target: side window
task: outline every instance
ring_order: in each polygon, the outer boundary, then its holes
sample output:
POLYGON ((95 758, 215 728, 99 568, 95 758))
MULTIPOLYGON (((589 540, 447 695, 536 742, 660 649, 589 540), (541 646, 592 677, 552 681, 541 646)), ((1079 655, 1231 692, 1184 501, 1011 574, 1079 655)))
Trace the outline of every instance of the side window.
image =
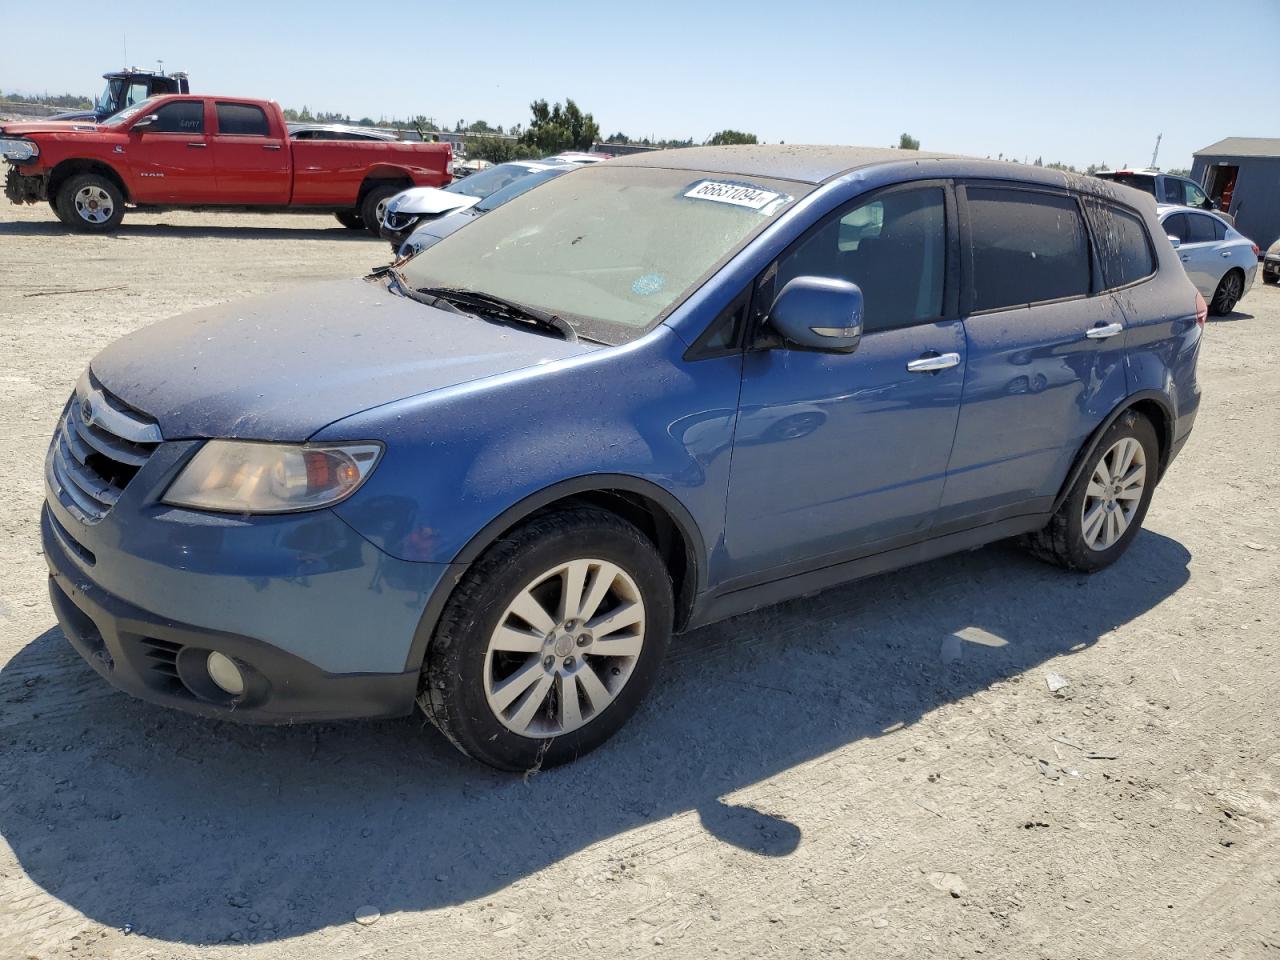
POLYGON ((970 186, 966 189, 972 264, 973 312, 989 310, 1089 294, 1091 272, 1088 240, 1079 206, 1073 197, 1028 191, 970 186))
POLYGON ((1096 226, 1101 219, 1101 228, 1095 231, 1105 281, 1108 288, 1125 286, 1152 275, 1155 271, 1156 265, 1145 224, 1139 216, 1119 208, 1108 205, 1101 208, 1094 220, 1096 226))
POLYGON ((148 89, 148 85, 144 82, 133 82, 128 87, 126 93, 124 102, 121 106, 130 106, 140 102, 149 96, 148 89))
POLYGON ((1226 239, 1226 233, 1227 227, 1223 222, 1215 218, 1209 218, 1212 219, 1215 232, 1215 241, 1222 241, 1226 239))
POLYGON ((165 105, 156 111, 157 121, 141 130, 145 132, 158 133, 178 133, 191 134, 202 133, 204 128, 203 115, 203 101, 177 101, 165 105))
POLYGON ((1184 242, 1196 243, 1213 242, 1217 239, 1214 227, 1215 222, 1214 218, 1205 215, 1193 214, 1184 215, 1189 222, 1189 230, 1190 236, 1189 240, 1184 242))
POLYGON ((227 135, 260 136, 264 137, 269 135, 269 126, 265 112, 259 107, 251 105, 217 102, 216 109, 219 134, 227 135))
POLYGON ((940 186, 890 192, 857 204, 837 219, 827 220, 789 251, 779 263, 774 288, 779 293, 788 281, 798 276, 819 276, 847 280, 859 285, 864 295, 864 330, 868 333, 910 325, 942 316, 946 246, 945 193, 940 186))
POLYGON ((1184 205, 1185 201, 1183 185, 1182 181, 1172 177, 1165 177, 1163 180, 1163 200, 1167 203, 1180 205, 1184 205))
POLYGON ((1184 243, 1188 242, 1189 232, 1188 217, 1184 214, 1175 214, 1166 218, 1162 224, 1167 236, 1176 237, 1180 242, 1184 243))
POLYGON ((1186 197, 1186 205, 1191 207, 1204 208, 1207 204, 1207 198, 1205 194, 1199 187, 1192 183, 1188 182, 1184 182, 1186 197))

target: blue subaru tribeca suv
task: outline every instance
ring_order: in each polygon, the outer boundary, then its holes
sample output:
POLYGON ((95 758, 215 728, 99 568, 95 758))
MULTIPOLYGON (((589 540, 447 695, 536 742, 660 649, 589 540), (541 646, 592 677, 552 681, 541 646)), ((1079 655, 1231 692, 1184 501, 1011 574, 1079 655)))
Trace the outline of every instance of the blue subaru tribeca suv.
POLYGON ((1158 225, 1153 200, 1127 188, 1039 168, 891 150, 746 146, 671 151, 601 163, 521 196, 393 270, 195 312, 127 335, 93 359, 66 406, 48 455, 42 528, 53 605, 67 638, 103 678, 136 697, 210 716, 269 722, 404 715, 417 703, 457 748, 500 769, 564 762, 598 745, 620 727, 650 689, 672 632, 997 539, 1019 537, 1036 555, 1081 572, 1108 566, 1134 542, 1158 481, 1188 437, 1200 401, 1195 368, 1206 309, 1158 225))

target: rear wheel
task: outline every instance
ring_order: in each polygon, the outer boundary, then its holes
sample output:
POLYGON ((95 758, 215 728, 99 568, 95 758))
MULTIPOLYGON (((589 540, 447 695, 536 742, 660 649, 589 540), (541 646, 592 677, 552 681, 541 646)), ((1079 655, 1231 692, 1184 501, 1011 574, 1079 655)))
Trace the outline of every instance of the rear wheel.
POLYGON ((364 223, 358 211, 343 211, 335 213, 336 220, 344 227, 348 229, 358 230, 364 228, 364 223))
POLYGON ((106 232, 117 228, 124 217, 124 197, 114 182, 99 174, 87 173, 71 177, 60 188, 55 200, 59 214, 59 219, 74 230, 85 232, 106 232))
POLYGON ((1225 315, 1231 313, 1237 303, 1242 296, 1244 279, 1240 271, 1233 269, 1222 277, 1210 303, 1210 312, 1216 315, 1225 315))
POLYGON ((636 527, 605 511, 585 506, 544 514, 505 536, 475 562, 450 597, 429 648, 419 702, 433 723, 465 754, 499 769, 526 770, 568 762, 600 745, 622 726, 652 686, 673 627, 672 581, 652 544, 636 527))
POLYGON ((364 226, 373 237, 380 238, 380 228, 387 203, 393 196, 401 191, 401 186, 374 186, 366 194, 361 203, 360 214, 364 226))
POLYGON ((1155 488, 1159 449, 1155 431, 1148 419, 1130 410, 1123 414, 1104 434, 1062 505, 1045 528, 1026 538, 1025 543, 1034 554, 1044 560, 1073 570, 1092 572, 1108 566, 1120 557, 1139 532, 1155 488))

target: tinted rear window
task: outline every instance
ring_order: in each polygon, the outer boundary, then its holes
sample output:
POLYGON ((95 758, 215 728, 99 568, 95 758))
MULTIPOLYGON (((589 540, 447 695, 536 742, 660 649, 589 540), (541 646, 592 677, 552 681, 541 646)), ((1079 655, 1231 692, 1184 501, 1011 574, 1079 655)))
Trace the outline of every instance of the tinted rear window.
POLYGON ((218 102, 216 106, 219 134, 230 135, 265 136, 269 135, 269 127, 265 113, 261 108, 251 105, 218 102))
POLYGON ((1094 224, 1100 262, 1107 287, 1112 288, 1128 285, 1153 274, 1156 264, 1144 222, 1138 215, 1111 205, 1099 205, 1095 202, 1090 208, 1094 224))
POLYGON ((1209 216, 1193 214, 1184 215, 1189 222, 1189 230, 1190 236, 1187 242, 1194 243, 1214 242, 1217 238, 1214 227, 1215 221, 1209 216))
POLYGON ((1090 284, 1090 262, 1088 240, 1079 206, 1073 197, 1009 189, 968 187, 967 192, 973 291, 972 311, 995 309, 1088 294, 1090 284))
POLYGON ((1140 190, 1153 196, 1156 196, 1156 178, 1148 175, 1140 175, 1129 173, 1107 173, 1100 176, 1104 179, 1140 190))

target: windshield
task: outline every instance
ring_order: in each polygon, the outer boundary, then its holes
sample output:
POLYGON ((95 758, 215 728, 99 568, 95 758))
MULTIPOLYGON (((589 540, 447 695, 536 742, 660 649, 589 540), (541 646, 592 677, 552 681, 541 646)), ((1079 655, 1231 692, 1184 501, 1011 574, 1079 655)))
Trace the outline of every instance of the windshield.
POLYGON ((123 79, 110 79, 95 104, 95 112, 103 114, 109 114, 114 112, 121 102, 124 83, 123 79))
POLYGON ((563 164, 529 174, 492 193, 475 206, 475 211, 486 212, 499 207, 542 183, 576 169, 573 165, 563 164))
POLYGON ((810 188, 794 183, 679 170, 602 165, 581 169, 521 195, 416 256, 402 268, 413 287, 467 289, 496 295, 564 317, 584 337, 612 344, 628 342, 654 326, 712 272, 810 188))
POLYGON ((145 99, 122 110, 102 122, 108 126, 118 126, 128 121, 140 113, 146 112, 153 106, 159 98, 154 97, 145 99))
POLYGON ((523 164, 509 163, 497 165, 455 181, 443 189, 448 192, 483 199, 514 182, 531 174, 530 168, 523 164))

